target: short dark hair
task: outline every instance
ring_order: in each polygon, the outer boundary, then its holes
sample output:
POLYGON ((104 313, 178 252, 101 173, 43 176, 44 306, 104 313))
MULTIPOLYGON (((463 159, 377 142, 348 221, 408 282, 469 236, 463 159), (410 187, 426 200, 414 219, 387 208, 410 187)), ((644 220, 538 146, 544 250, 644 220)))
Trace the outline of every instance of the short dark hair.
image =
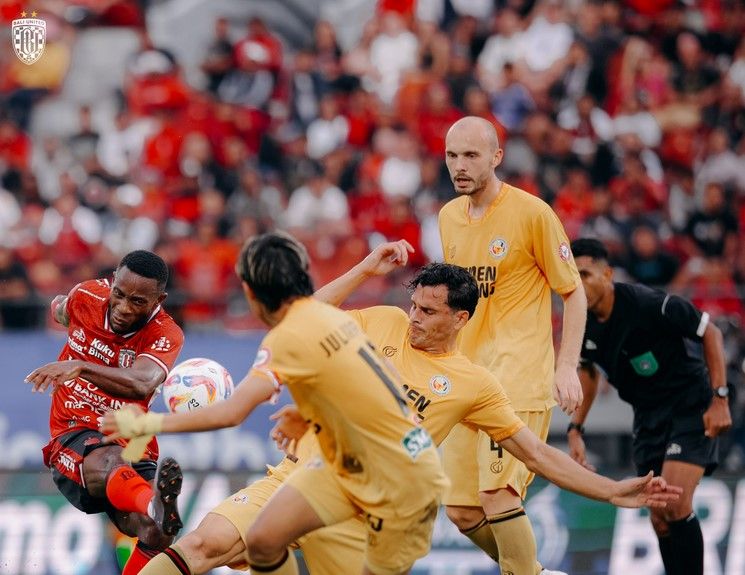
POLYGON ((127 267, 132 272, 143 277, 157 280, 157 286, 159 291, 163 291, 168 281, 169 275, 168 267, 164 260, 159 256, 149 251, 143 250, 135 250, 125 255, 121 260, 117 268, 127 267))
POLYGON ((479 299, 479 290, 475 279, 465 268, 451 264, 433 262, 421 268, 414 277, 407 285, 407 289, 413 291, 419 286, 423 287, 444 285, 448 290, 447 302, 449 307, 456 311, 464 310, 468 312, 470 320, 474 313, 479 299))
POLYGON ((586 256, 595 261, 603 261, 608 262, 609 258, 608 250, 601 241, 593 238, 581 238, 571 242, 571 250, 574 258, 586 256))
POLYGON ((249 238, 243 245, 236 267, 236 273, 251 289, 258 300, 271 312, 277 311, 283 303, 296 297, 311 296, 314 292, 313 283, 308 271, 309 267, 309 258, 305 247, 290 235, 282 232, 271 232, 249 238))

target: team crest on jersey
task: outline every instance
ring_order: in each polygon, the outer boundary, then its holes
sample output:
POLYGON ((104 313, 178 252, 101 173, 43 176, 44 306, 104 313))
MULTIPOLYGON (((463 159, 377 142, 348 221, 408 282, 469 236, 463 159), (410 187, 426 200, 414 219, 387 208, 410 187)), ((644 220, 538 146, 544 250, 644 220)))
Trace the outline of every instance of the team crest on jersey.
POLYGON ((267 364, 271 358, 271 354, 269 348, 263 347, 258 350, 252 367, 255 368, 261 367, 267 364))
POLYGON ((489 252, 492 257, 498 260, 501 259, 507 255, 509 248, 508 242, 502 238, 496 238, 489 244, 489 252))
POLYGON ((571 259, 571 251, 569 246, 566 242, 562 242, 559 246, 558 250, 559 256, 562 261, 567 262, 571 259))
POLYGON ((442 396, 447 395, 451 389, 451 385, 449 380, 446 376, 442 375, 436 375, 431 378, 429 382, 429 386, 433 393, 437 395, 442 396))
POLYGON ((135 360, 136 354, 135 350, 127 349, 120 349, 118 357, 118 366, 122 368, 131 368, 135 360))

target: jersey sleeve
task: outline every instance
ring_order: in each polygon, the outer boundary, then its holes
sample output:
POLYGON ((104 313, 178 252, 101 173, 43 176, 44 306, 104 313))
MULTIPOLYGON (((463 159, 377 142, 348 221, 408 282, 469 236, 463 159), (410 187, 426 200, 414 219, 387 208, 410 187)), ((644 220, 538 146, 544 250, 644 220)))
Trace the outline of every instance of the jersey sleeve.
POLYGON ((484 383, 481 387, 472 408, 463 419, 464 422, 485 432, 496 442, 509 438, 520 430, 525 425, 516 414, 503 388, 492 374, 484 370, 484 383))
POLYGON ((159 323, 151 321, 143 335, 142 342, 138 350, 137 357, 145 357, 153 361, 163 369, 165 377, 174 365, 183 346, 184 336, 182 331, 175 322, 170 321, 159 323))
POLYGON ((300 383, 312 377, 318 371, 314 368, 315 362, 306 351, 306 343, 298 339, 288 332, 283 333, 281 337, 275 337, 274 332, 270 332, 265 337, 260 346, 250 373, 261 375, 270 379, 275 385, 278 392, 281 386, 289 382, 300 383))
POLYGON ((647 310, 644 317, 652 321, 660 321, 672 331, 690 339, 700 340, 703 336, 710 319, 708 312, 702 312, 687 300, 679 296, 658 292, 656 297, 651 299, 646 306, 647 310))
POLYGON ((394 306, 375 306, 357 310, 348 310, 346 313, 352 317, 360 326, 362 330, 367 332, 380 324, 390 324, 395 322, 404 320, 408 323, 408 316, 402 309, 394 306))
POLYGON ((543 272, 552 290, 560 294, 572 292, 580 285, 581 280, 569 246, 569 241, 564 229, 557 215, 546 205, 537 215, 534 221, 533 231, 534 239, 534 255, 538 266, 543 272))

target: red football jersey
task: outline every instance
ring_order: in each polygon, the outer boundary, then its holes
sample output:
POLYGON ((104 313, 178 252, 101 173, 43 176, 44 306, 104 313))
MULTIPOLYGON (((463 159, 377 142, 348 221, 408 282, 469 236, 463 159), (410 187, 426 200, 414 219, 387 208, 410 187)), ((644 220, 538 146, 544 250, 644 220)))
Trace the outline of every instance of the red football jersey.
MULTIPOLYGON (((154 310, 147 323, 137 331, 122 335, 112 332, 108 320, 108 307, 111 284, 107 279, 84 281, 70 293, 67 302, 67 311, 69 316, 68 339, 59 356, 58 361, 75 359, 107 366, 125 368, 131 367, 137 357, 146 357, 161 367, 166 375, 176 361, 183 344, 183 332, 171 317, 159 306, 154 310)), ((78 378, 60 384, 52 397, 50 417, 50 430, 52 438, 75 429, 98 429, 99 423, 98 418, 109 410, 118 409, 127 404, 135 404, 147 411, 153 395, 141 400, 126 399, 112 396, 84 378, 78 378)), ((149 445, 145 457, 157 460, 158 450, 155 438, 149 445)))

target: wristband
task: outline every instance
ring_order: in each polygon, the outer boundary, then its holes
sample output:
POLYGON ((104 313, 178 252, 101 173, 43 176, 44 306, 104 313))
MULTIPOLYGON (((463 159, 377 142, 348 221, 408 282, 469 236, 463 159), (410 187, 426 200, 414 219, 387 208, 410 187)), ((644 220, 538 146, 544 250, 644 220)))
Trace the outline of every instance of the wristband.
POLYGON ((584 435, 585 429, 583 425, 578 423, 570 422, 568 425, 567 429, 567 433, 568 433, 573 430, 573 429, 578 431, 580 435, 584 435))
POLYGON ((134 410, 122 409, 115 412, 115 416, 119 432, 122 437, 129 438, 158 434, 162 429, 162 425, 164 414, 150 412, 143 414, 137 414, 134 410))

